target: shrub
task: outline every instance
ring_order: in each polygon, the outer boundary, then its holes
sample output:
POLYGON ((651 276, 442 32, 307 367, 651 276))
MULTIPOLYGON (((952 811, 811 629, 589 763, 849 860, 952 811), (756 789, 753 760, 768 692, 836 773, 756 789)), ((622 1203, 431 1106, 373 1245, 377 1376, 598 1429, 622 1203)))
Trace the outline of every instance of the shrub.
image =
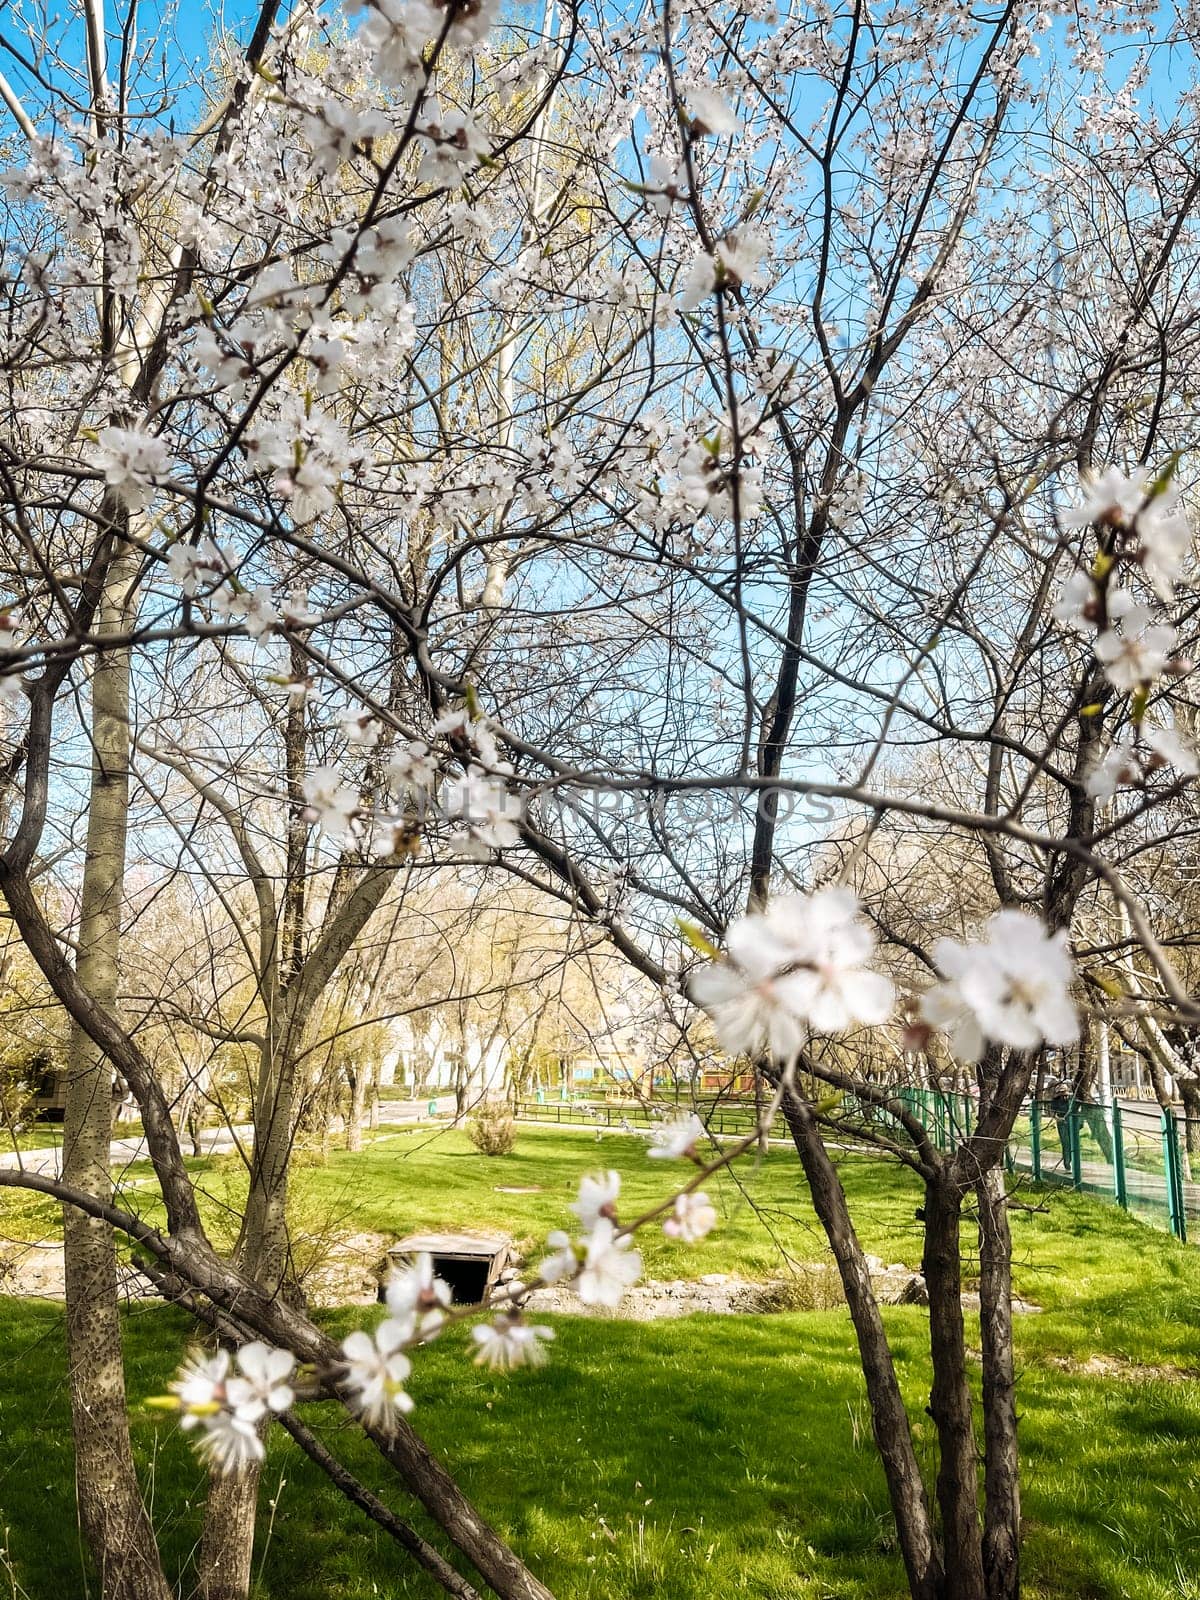
POLYGON ((467 1134, 476 1149, 487 1156, 500 1156, 510 1154, 515 1146, 516 1134, 515 1121, 506 1105, 499 1103, 482 1103, 467 1123, 467 1134))

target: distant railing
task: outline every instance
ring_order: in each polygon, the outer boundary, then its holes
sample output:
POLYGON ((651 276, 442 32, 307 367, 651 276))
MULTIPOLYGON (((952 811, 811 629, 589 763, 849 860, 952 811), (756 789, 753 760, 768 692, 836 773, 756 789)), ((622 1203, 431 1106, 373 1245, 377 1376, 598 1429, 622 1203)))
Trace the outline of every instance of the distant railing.
MULTIPOLYGON (((1006 1146, 1005 1161, 1009 1172, 1027 1172, 1036 1180, 1102 1196, 1135 1215, 1170 1230, 1178 1239, 1187 1240, 1189 1218, 1200 1219, 1200 1185, 1192 1181, 1192 1151, 1200 1158, 1200 1123, 1172 1110, 1121 1102, 1101 1103, 1030 1101, 1023 1106, 1006 1146)), ((973 1096, 926 1089, 896 1088, 895 1095, 925 1126, 940 1149, 950 1151, 971 1134, 978 1111, 973 1096)))
MULTIPOLYGON (((1028 1173, 1037 1181, 1103 1196, 1124 1209, 1187 1240, 1189 1219, 1200 1222, 1200 1182, 1193 1181, 1192 1153, 1200 1176, 1200 1123, 1172 1110, 1115 1101, 1111 1103, 1026 1101, 1004 1150, 1007 1171, 1028 1173)), ((752 1101, 697 1100, 686 1103, 602 1103, 544 1098, 516 1102, 515 1113, 519 1119, 560 1126, 586 1126, 630 1132, 651 1130, 682 1109, 694 1110, 714 1136, 742 1137, 755 1130, 758 1114, 752 1101)), ((973 1095, 897 1086, 894 1097, 927 1128, 938 1148, 949 1153, 973 1133, 978 1114, 973 1095)), ((839 1105, 839 1119, 850 1133, 857 1118, 866 1132, 873 1123, 897 1123, 885 1110, 847 1094, 839 1105)))
POLYGON ((744 1136, 754 1131, 757 1124, 757 1112, 752 1102, 740 1103, 697 1101, 677 1106, 673 1104, 605 1103, 571 1100, 547 1100, 521 1100, 516 1103, 515 1114, 520 1119, 562 1126, 593 1126, 621 1131, 653 1130, 681 1110, 694 1110, 711 1133, 718 1136, 744 1136))

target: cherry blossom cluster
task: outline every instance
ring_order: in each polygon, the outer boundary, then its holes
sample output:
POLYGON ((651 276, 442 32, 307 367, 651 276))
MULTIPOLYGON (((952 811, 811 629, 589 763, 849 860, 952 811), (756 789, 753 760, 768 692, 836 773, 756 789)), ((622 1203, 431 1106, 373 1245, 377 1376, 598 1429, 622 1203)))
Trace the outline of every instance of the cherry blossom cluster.
MULTIPOLYGON (((767 911, 738 918, 727 930, 726 955, 690 975, 689 993, 709 1013, 721 1044, 730 1055, 768 1056, 782 1063, 794 1062, 812 1034, 839 1034, 854 1026, 880 1025, 891 1017, 896 997, 892 980, 868 966, 876 941, 852 891, 836 888, 778 898, 767 911)), ((943 938, 934 953, 942 979, 920 998, 920 1012, 926 1026, 944 1030, 953 1054, 963 1061, 978 1061, 987 1042, 1019 1049, 1073 1042, 1079 1035, 1079 1018, 1070 993, 1075 973, 1063 931, 1049 936, 1036 916, 1006 909, 991 917, 982 940, 968 945, 943 938)))
MULTIPOLYGON (((440 766, 430 744, 420 739, 407 742, 386 762, 385 774, 400 810, 364 807, 359 795, 333 766, 317 767, 302 780, 306 819, 319 824, 328 836, 339 842, 368 835, 370 846, 376 853, 392 854, 400 837, 410 837, 415 823, 414 806, 422 818, 429 817, 436 789, 438 815, 453 824, 447 847, 465 859, 486 860, 492 851, 510 848, 520 842, 519 800, 504 784, 514 767, 501 757, 496 732, 486 719, 461 708, 447 712, 433 722, 429 738, 443 741, 453 755, 466 765, 446 776, 438 789, 440 766)), ((340 727, 349 744, 369 750, 378 745, 384 725, 369 713, 350 711, 341 716, 340 727)))
POLYGON ((210 1353, 191 1351, 170 1388, 172 1397, 154 1403, 179 1411, 183 1429, 196 1432, 197 1452, 220 1472, 233 1472, 264 1455, 263 1435, 270 1418, 289 1409, 296 1395, 289 1381, 296 1365, 293 1355, 257 1340, 239 1348, 234 1358, 224 1349, 210 1353))
MULTIPOLYGON (((11 606, 0 610, 0 658, 8 651, 13 651, 21 639, 23 631, 22 612, 19 607, 11 606)), ((0 713, 6 712, 13 713, 19 708, 23 697, 22 681, 17 670, 0 671, 0 713)))
POLYGON ((777 898, 766 911, 737 919, 727 930, 727 958, 694 972, 689 983, 692 997, 710 1013, 721 1044, 731 1054, 768 1055, 782 1061, 794 1060, 812 1032, 837 1033, 857 1025, 877 1025, 887 1020, 895 1003, 892 980, 868 966, 876 946, 874 931, 863 919, 853 892, 837 888, 777 898))
POLYGON ((1073 571, 1053 609, 1054 619, 1067 628, 1091 637, 1094 653, 1113 689, 1132 696, 1131 722, 1098 761, 1086 783, 1090 795, 1109 800, 1121 786, 1144 783, 1149 774, 1170 765, 1180 777, 1193 776, 1200 767, 1194 745, 1183 729, 1144 721, 1150 695, 1162 678, 1187 671, 1190 664, 1176 657, 1178 631, 1118 581, 1123 572, 1140 572, 1159 601, 1169 605, 1183 579, 1192 538, 1175 483, 1154 477, 1148 468, 1139 467, 1128 473, 1111 467, 1083 482, 1083 500, 1060 517, 1064 529, 1095 528, 1100 544, 1092 569, 1073 571))
POLYGON ((1009 908, 996 913, 987 923, 985 939, 969 945, 944 937, 933 951, 942 980, 922 995, 921 1013, 926 1022, 945 1032, 953 1055, 964 1062, 978 1061, 988 1042, 1024 1051, 1046 1044, 1062 1046, 1076 1042, 1081 1031, 1078 1014, 1070 993, 1075 973, 1064 930, 1050 936, 1035 916, 1009 908))

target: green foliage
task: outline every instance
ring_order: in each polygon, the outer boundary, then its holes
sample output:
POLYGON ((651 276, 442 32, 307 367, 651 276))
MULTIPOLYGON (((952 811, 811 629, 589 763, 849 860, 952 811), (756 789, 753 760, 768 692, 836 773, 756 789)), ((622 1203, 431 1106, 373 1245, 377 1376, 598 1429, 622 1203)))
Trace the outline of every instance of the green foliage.
POLYGON ((467 1135, 474 1149, 487 1156, 509 1156, 516 1144, 516 1125, 510 1110, 506 1105, 496 1102, 485 1102, 478 1107, 467 1123, 467 1135))
MULTIPOLYGON (((649 1324, 562 1318, 549 1367, 503 1378, 471 1366, 460 1335, 421 1351, 413 1373, 414 1419, 481 1507, 562 1600, 889 1600, 902 1591, 897 1557, 849 1322, 843 1309, 731 1318, 706 1316, 649 1324)), ((1027 1600, 1200 1600, 1200 1390, 1181 1371, 1200 1371, 1200 1254, 1082 1195, 1025 1193, 1013 1219, 1019 1292, 1045 1308, 1017 1319, 1027 1535, 1027 1600)), ((615 1165, 624 1175, 629 1212, 661 1194, 674 1173, 648 1161, 640 1142, 524 1128, 502 1188, 537 1186, 537 1194, 502 1193, 464 1134, 426 1128, 311 1169, 299 1205, 383 1232, 488 1222, 537 1245, 565 1213, 582 1172, 615 1165)), ((61 1307, 0 1300, 6 1354, 0 1364, 0 1526, 5 1526, 15 1582, 31 1596, 84 1593, 74 1521, 61 1307)), ((362 1522, 276 1429, 263 1498, 277 1500, 258 1600, 433 1600, 434 1592, 382 1535, 362 1522)), ((718 1233, 691 1250, 647 1237, 648 1270, 656 1277, 739 1271, 746 1277, 786 1276, 786 1263, 772 1233, 801 1265, 824 1258, 793 1156, 774 1151, 757 1168, 709 1184, 723 1217, 718 1233)), ((160 1392, 189 1336, 179 1315, 149 1308, 128 1315, 129 1384, 136 1440, 171 1564, 184 1577, 199 1532, 204 1475, 171 1422, 140 1409, 140 1400, 160 1392)), ((917 1265, 919 1187, 881 1162, 847 1158, 843 1172, 866 1246, 888 1260, 917 1265)), ((931 1464, 927 1313, 907 1306, 884 1312, 922 1457, 931 1464)), ((365 1480, 400 1504, 370 1450, 330 1405, 303 1412, 365 1480)), ((210 1205, 237 1197, 236 1169, 228 1160, 200 1163, 210 1205)), ((358 1309, 329 1316, 338 1333, 361 1321, 358 1309)))

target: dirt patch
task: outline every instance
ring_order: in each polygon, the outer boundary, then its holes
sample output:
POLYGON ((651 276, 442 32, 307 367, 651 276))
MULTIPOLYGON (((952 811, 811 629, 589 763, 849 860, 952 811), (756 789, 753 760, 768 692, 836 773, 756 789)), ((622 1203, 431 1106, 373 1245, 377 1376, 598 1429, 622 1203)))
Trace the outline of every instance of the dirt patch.
POLYGON ((1045 1364, 1073 1375, 1115 1379, 1130 1383, 1161 1381, 1171 1383, 1194 1382, 1200 1380, 1200 1370, 1152 1364, 1141 1364, 1102 1354, 1094 1354, 1083 1361, 1068 1357, 1047 1357, 1045 1364))
POLYGON ((734 1314, 760 1312, 777 1309, 771 1301, 774 1285, 749 1282, 720 1274, 711 1274, 698 1281, 677 1280, 673 1281, 650 1280, 633 1286, 626 1294, 617 1310, 585 1305, 566 1286, 553 1286, 535 1291, 526 1302, 530 1312, 552 1312, 640 1321, 676 1318, 698 1313, 734 1314))
MULTIPOLYGON (((380 1234, 361 1232, 340 1237, 325 1246, 321 1259, 302 1273, 302 1285, 310 1304, 320 1307, 374 1304, 390 1238, 380 1234)), ((0 1295, 65 1300, 65 1274, 62 1241, 48 1240, 6 1247, 0 1262, 0 1295)), ((157 1290, 132 1265, 118 1262, 118 1290, 123 1301, 157 1298, 157 1290)))
POLYGON ((381 1277, 386 1269, 387 1251, 392 1241, 390 1237, 369 1230, 336 1237, 327 1243, 320 1259, 309 1266, 302 1276, 302 1287, 309 1304, 315 1307, 330 1307, 342 1305, 367 1305, 376 1302, 381 1277))
MULTIPOLYGON (((7 1247, 0 1265, 0 1293, 21 1297, 65 1300, 65 1270, 62 1241, 49 1240, 7 1247)), ((157 1298, 157 1289, 129 1263, 117 1262, 118 1295, 124 1302, 157 1298)))
MULTIPOLYGON (((761 1314, 832 1309, 845 1304, 840 1280, 833 1264, 819 1263, 798 1268, 793 1275, 764 1282, 746 1281, 734 1275, 708 1274, 697 1280, 645 1281, 628 1290, 617 1311, 583 1305, 566 1285, 536 1290, 527 1301, 530 1310, 641 1321, 676 1318, 698 1313, 719 1314, 761 1314)), ((928 1304, 928 1298, 921 1275, 902 1265, 886 1265, 872 1257, 872 1285, 881 1304, 928 1304)), ((1014 1302, 1014 1313, 1033 1313, 1041 1309, 1027 1301, 1014 1302)), ((964 1296, 964 1305, 969 1309, 970 1296, 964 1296)))

